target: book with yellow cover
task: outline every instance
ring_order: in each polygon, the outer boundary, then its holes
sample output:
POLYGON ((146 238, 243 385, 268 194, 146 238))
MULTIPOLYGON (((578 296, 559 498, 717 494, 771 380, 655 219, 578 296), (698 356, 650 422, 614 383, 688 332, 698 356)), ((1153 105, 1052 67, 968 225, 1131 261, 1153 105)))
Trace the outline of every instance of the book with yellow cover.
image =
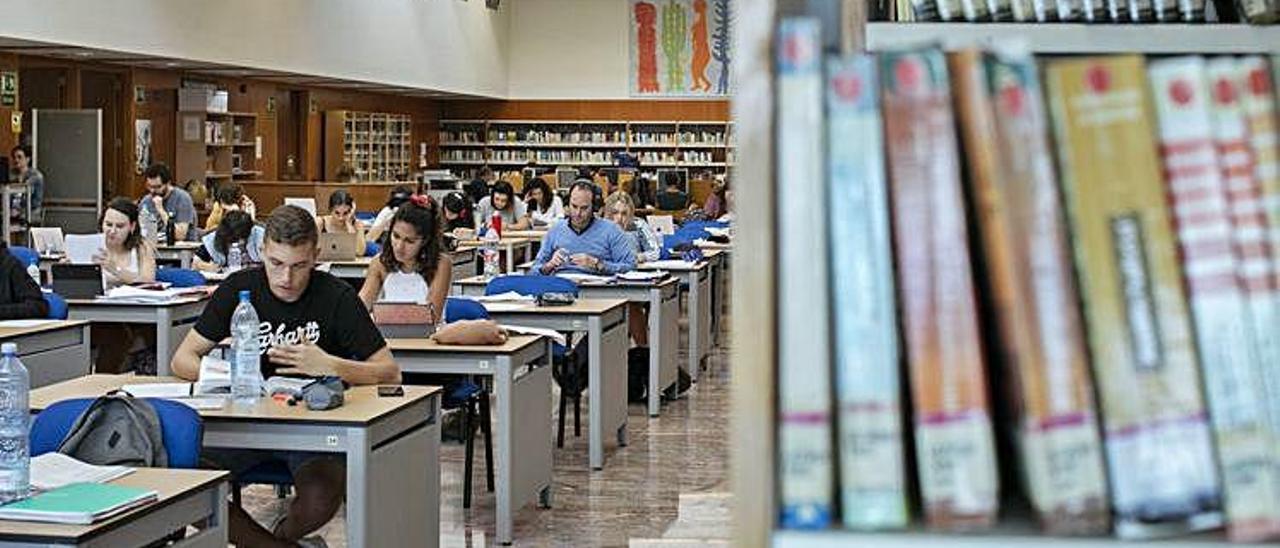
POLYGON ((1124 539, 1168 536, 1222 525, 1220 494, 1190 321, 1156 145, 1144 60, 1136 55, 1058 59, 1047 63, 1047 83, 1070 224, 1090 349, 1101 406, 1116 532, 1124 539))

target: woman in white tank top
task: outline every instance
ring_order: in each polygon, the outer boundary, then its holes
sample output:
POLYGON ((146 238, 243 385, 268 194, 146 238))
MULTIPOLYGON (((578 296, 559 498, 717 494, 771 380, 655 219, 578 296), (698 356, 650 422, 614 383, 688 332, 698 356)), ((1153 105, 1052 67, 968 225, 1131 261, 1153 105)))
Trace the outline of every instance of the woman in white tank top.
POLYGON ((402 302, 409 301, 430 305, 437 322, 442 321, 444 305, 451 281, 451 260, 443 251, 441 216, 436 202, 426 196, 416 195, 397 210, 381 240, 382 250, 370 263, 365 281, 359 294, 366 307, 372 308, 374 302, 385 301, 402 302))
POLYGON ((112 287, 141 282, 151 282, 155 280, 155 256, 150 244, 142 241, 140 226, 138 221, 139 209, 135 203, 125 198, 115 198, 110 202, 101 219, 101 229, 104 235, 105 246, 93 258, 95 263, 102 266, 103 274, 107 286, 112 287))

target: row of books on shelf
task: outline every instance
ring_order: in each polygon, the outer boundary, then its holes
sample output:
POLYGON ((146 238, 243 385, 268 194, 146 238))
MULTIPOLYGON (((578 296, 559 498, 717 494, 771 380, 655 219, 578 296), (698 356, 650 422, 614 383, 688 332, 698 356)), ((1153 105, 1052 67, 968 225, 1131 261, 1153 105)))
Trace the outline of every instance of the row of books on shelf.
POLYGON ((553 163, 609 162, 613 161, 613 153, 605 151, 570 151, 548 150, 525 151, 500 149, 490 151, 490 160, 501 162, 521 162, 534 161, 538 163, 553 163))
POLYGON ((886 20, 910 22, 953 21, 978 22, 1077 22, 1100 23, 1189 23, 1212 22, 1231 23, 1243 21, 1258 24, 1271 24, 1280 19, 1280 2, 1274 0, 1168 0, 895 0, 881 6, 886 20))
POLYGON ((1223 527, 1232 541, 1280 539, 1280 185, 1274 73, 1263 56, 1145 58, 1135 55, 1037 59, 1017 52, 898 51, 872 56, 823 57, 817 20, 796 18, 781 22, 777 52, 778 364, 779 521, 783 528, 894 529, 911 525, 911 500, 920 500, 925 525, 940 530, 980 530, 997 526, 1002 492, 1023 492, 1048 534, 1153 538, 1223 527), (818 204, 828 222, 814 225, 818 204))
POLYGON ((625 142, 625 133, 621 131, 601 132, 555 132, 531 130, 489 130, 488 137, 490 142, 518 142, 541 143, 612 143, 625 142))

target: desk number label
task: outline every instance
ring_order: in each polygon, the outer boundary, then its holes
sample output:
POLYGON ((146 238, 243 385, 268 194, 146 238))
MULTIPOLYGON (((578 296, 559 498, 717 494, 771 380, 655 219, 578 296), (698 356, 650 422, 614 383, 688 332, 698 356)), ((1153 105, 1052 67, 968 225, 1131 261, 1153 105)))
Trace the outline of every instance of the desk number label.
POLYGON ((326 438, 326 443, 328 446, 335 447, 339 445, 339 437, 335 435, 328 435, 326 438))
POLYGON ((486 370, 490 368, 490 362, 487 360, 482 360, 480 361, 479 362, 479 367, 480 369, 484 369, 486 370))

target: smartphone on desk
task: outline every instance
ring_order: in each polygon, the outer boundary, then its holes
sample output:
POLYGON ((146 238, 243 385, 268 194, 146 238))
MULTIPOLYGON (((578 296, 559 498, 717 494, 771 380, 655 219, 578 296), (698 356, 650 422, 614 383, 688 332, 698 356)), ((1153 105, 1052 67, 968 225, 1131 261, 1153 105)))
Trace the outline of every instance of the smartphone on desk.
POLYGON ((378 386, 377 391, 379 397, 404 397, 404 391, 403 387, 399 385, 393 386, 378 386))

